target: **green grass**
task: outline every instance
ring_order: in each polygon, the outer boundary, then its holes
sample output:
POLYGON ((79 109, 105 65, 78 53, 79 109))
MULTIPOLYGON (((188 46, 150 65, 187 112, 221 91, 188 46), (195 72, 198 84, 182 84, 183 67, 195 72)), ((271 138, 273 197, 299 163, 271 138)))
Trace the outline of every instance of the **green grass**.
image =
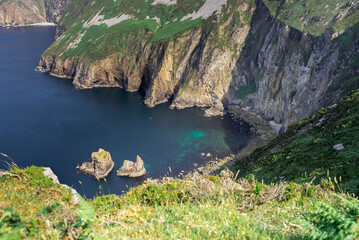
POLYGON ((277 17, 286 24, 305 32, 307 32, 315 36, 321 35, 326 29, 330 29, 335 32, 339 32, 354 25, 359 22, 359 11, 358 7, 352 10, 350 14, 346 15, 343 19, 338 19, 336 18, 339 14, 348 10, 351 8, 346 1, 328 0, 301 0, 287 1, 282 5, 283 1, 277 0, 264 0, 272 15, 277 17))
POLYGON ((256 84, 253 82, 251 85, 247 86, 240 87, 240 89, 236 91, 237 98, 239 99, 243 99, 249 94, 255 92, 256 88, 256 84))
POLYGON ((323 108, 313 115, 300 121, 296 124, 290 126, 288 130, 265 146, 256 150, 254 153, 247 157, 238 160, 233 167, 234 171, 240 170, 240 177, 249 177, 253 175, 257 178, 263 179, 265 183, 278 182, 282 180, 304 182, 314 180, 315 183, 320 183, 320 180, 325 177, 330 177, 340 182, 339 187, 345 191, 358 194, 359 188, 359 91, 355 91, 351 95, 334 107, 323 108), (333 146, 341 142, 345 148, 340 151, 334 151, 333 146), (317 126, 321 118, 323 123, 317 126))
POLYGON ((228 178, 196 175, 180 180, 163 179, 164 183, 150 182, 132 189, 122 196, 112 195, 103 195, 74 205, 70 192, 59 185, 54 184, 42 174, 42 168, 31 167, 24 169, 15 168, 9 171, 21 177, 11 176, 1 177, 0 186, 1 199, 0 210, 0 238, 5 239, 45 238, 56 239, 111 239, 116 238, 131 239, 313 239, 325 236, 331 238, 339 236, 344 237, 358 234, 357 214, 359 213, 359 203, 357 199, 332 192, 331 186, 336 183, 326 180, 328 184, 323 184, 316 186, 311 183, 300 184, 292 183, 280 183, 267 185, 254 179, 240 179, 236 182, 228 178), (328 219, 336 220, 345 219, 337 226, 332 226, 328 219))
MULTIPOLYGON (((107 0, 90 4, 83 0, 76 0, 72 2, 60 21, 59 27, 66 30, 62 38, 58 39, 43 55, 55 55, 62 59, 74 57, 91 62, 107 57, 113 54, 121 56, 128 56, 129 53, 134 56, 140 54, 143 49, 133 43, 151 44, 156 46, 185 35, 189 29, 197 29, 203 27, 214 36, 210 41, 217 41, 217 47, 221 48, 229 48, 238 55, 240 51, 237 46, 232 46, 227 36, 231 34, 231 28, 220 29, 219 26, 226 24, 239 27, 250 23, 250 18, 252 13, 250 8, 243 12, 234 11, 234 7, 244 2, 240 0, 230 0, 228 4, 222 9, 222 13, 219 20, 215 17, 205 20, 200 18, 181 21, 182 17, 199 9, 205 1, 201 0, 192 1, 188 0, 179 0, 176 4, 167 6, 162 4, 156 5, 152 5, 153 0, 149 1, 141 0, 131 0, 113 1, 107 0), (120 23, 110 27, 104 24, 100 26, 92 26, 88 29, 84 27, 84 23, 90 20, 97 12, 104 16, 104 20, 125 14, 131 15, 133 19, 123 21, 120 23), (70 48, 70 43, 75 41, 81 39, 76 47, 70 48), (86 33, 82 38, 78 38, 82 33, 86 33)), ((248 0, 249 7, 254 7, 253 0, 248 0)))
POLYGON ((0 177, 0 239, 22 239, 26 238, 37 239, 43 238, 56 239, 67 237, 77 238, 87 236, 86 230, 90 223, 89 219, 95 216, 86 209, 90 206, 83 201, 75 205, 70 190, 52 182, 51 180, 43 175, 43 168, 36 167, 32 166, 24 169, 13 167, 10 171, 14 176, 4 176, 0 177))
POLYGON ((197 19, 195 20, 186 20, 182 22, 178 21, 173 22, 166 24, 162 27, 156 32, 151 40, 155 42, 158 41, 165 39, 169 39, 175 35, 185 31, 189 29, 195 28, 199 28, 201 25, 202 21, 201 19, 197 19))

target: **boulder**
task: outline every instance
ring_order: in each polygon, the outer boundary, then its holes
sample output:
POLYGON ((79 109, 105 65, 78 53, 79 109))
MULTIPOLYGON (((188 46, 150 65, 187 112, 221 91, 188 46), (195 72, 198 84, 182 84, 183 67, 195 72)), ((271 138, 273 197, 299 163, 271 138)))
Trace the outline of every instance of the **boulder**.
POLYGON ((334 150, 339 151, 344 149, 344 145, 341 143, 340 144, 334 145, 333 148, 334 150))
POLYGON ((92 175, 97 178, 101 179, 106 177, 112 171, 114 167, 114 163, 109 152, 104 150, 100 148, 98 152, 93 152, 91 156, 91 159, 81 164, 77 167, 78 171, 88 174, 92 175))
POLYGON ((135 163, 131 161, 127 160, 124 161, 123 165, 117 172, 117 176, 140 177, 146 174, 146 170, 144 167, 144 165, 143 160, 138 155, 135 163))

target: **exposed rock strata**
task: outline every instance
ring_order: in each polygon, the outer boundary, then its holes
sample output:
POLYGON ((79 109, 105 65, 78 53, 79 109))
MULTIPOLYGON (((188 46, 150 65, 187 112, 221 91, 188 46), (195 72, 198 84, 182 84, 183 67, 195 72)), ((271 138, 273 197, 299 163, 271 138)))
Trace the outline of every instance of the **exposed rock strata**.
MULTIPOLYGON (((358 80, 350 80, 359 74, 358 60, 359 44, 359 32, 357 26, 342 33, 334 33, 328 30, 317 38, 290 27, 273 17, 265 5, 258 0, 250 25, 236 23, 231 15, 224 24, 214 20, 213 24, 219 24, 216 32, 205 26, 187 31, 166 41, 152 42, 149 38, 139 39, 137 34, 128 34, 127 42, 137 42, 135 46, 129 44, 126 49, 128 55, 113 55, 91 62, 76 56, 67 57, 45 53, 40 60, 39 68, 55 76, 73 79, 73 84, 82 89, 98 87, 117 87, 132 91, 141 91, 144 95, 144 101, 149 108, 171 100, 171 108, 209 107, 205 114, 211 116, 220 114, 229 105, 235 105, 264 117, 267 121, 272 121, 276 127, 282 125, 284 129, 292 123, 311 114, 319 108, 337 99, 342 93, 353 88, 358 80), (231 48, 218 45, 222 35, 231 48), (251 89, 244 96, 238 98, 238 93, 246 88, 251 89)), ((238 11, 254 11, 246 4, 238 4, 238 11)))
POLYGON ((78 166, 77 169, 81 172, 92 175, 97 178, 101 179, 106 177, 112 171, 114 167, 114 163, 112 160, 110 153, 100 148, 98 152, 93 152, 90 160, 83 163, 78 166))
POLYGON ((294 122, 311 114, 324 105, 336 99, 345 88, 341 86, 335 86, 336 79, 342 79, 342 86, 348 78, 359 74, 359 68, 352 65, 358 57, 359 47, 359 31, 350 31, 354 40, 343 45, 340 39, 346 36, 335 37, 331 31, 325 31, 320 37, 314 37, 287 26, 278 20, 273 18, 264 4, 260 3, 253 17, 252 27, 249 33, 239 61, 233 71, 232 91, 229 95, 230 103, 249 108, 268 119, 283 124, 284 128, 294 122), (243 86, 248 86, 255 83, 256 89, 254 93, 250 94, 241 100, 236 100, 233 89, 239 89, 243 86), (331 92, 335 95, 329 96, 331 92))
POLYGON ((60 20, 69 3, 72 0, 45 0, 45 4, 46 20, 48 22, 54 23, 58 23, 60 20))
MULTIPOLYGON (((145 105, 152 107, 171 100, 171 108, 183 109, 189 107, 214 107, 210 113, 212 115, 218 114, 223 108, 221 100, 228 90, 232 79, 232 69, 236 62, 239 53, 249 30, 249 25, 244 24, 234 17, 234 11, 248 11, 250 16, 254 10, 245 3, 237 5, 238 9, 228 9, 228 20, 220 24, 216 30, 206 26, 189 30, 168 40, 155 42, 147 38, 139 39, 137 34, 129 34, 125 40, 132 43, 139 43, 134 46, 129 44, 125 50, 130 54, 122 55, 115 54, 93 62, 83 60, 81 56, 65 57, 45 53, 39 62, 39 68, 54 75, 73 79, 73 84, 81 89, 85 89, 97 87, 116 87, 123 88, 129 91, 140 91, 144 93, 145 105), (222 46, 224 42, 234 48, 222 46), (223 35, 223 39, 219 38, 219 34, 223 35)), ((219 17, 213 19, 214 24, 220 21, 219 17)))
POLYGON ((5 0, 0 5, 0 26, 23 26, 42 23, 58 23, 66 7, 70 0, 11 0, 5 0))
POLYGON ((136 162, 128 161, 130 160, 125 160, 122 167, 117 171, 117 176, 124 176, 133 177, 133 178, 142 176, 146 174, 146 170, 144 167, 144 163, 142 159, 138 156, 137 155, 136 162))

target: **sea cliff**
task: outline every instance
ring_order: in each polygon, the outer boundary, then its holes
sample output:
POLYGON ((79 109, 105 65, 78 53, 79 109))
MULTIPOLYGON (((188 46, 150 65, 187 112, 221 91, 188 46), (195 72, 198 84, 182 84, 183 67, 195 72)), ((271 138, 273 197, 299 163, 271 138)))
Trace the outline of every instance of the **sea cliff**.
POLYGON ((110 4, 81 2, 82 11, 75 10, 70 6, 59 25, 58 35, 62 34, 57 40, 43 55, 39 64, 40 69, 59 77, 73 79, 73 84, 82 89, 100 87, 117 87, 132 91, 143 92, 145 105, 152 107, 170 100, 172 108, 207 107, 206 115, 219 115, 231 104, 251 111, 285 129, 292 123, 311 114, 319 108, 336 100, 358 85, 358 45, 359 37, 358 24, 359 20, 357 2, 339 3, 330 1, 326 5, 307 3, 313 10, 309 13, 299 10, 300 2, 234 0, 212 1, 186 1, 126 1, 110 4), (299 16, 299 26, 290 16, 290 12, 299 16), (322 8, 327 9, 323 14, 322 8))

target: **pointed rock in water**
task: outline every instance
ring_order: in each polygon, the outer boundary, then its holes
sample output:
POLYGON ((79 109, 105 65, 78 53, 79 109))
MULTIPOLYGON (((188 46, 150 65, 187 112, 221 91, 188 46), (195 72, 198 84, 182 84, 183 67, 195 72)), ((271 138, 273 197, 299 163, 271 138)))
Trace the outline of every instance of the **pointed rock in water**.
POLYGON ((146 174, 146 169, 144 168, 144 164, 142 159, 141 159, 138 155, 135 163, 131 161, 127 160, 124 161, 123 165, 117 172, 117 176, 139 177, 146 174))
POLYGON ((91 156, 91 159, 81 164, 77 167, 78 171, 88 174, 92 175, 99 179, 104 178, 111 172, 114 167, 114 163, 109 152, 104 150, 100 148, 98 152, 93 152, 91 156))

